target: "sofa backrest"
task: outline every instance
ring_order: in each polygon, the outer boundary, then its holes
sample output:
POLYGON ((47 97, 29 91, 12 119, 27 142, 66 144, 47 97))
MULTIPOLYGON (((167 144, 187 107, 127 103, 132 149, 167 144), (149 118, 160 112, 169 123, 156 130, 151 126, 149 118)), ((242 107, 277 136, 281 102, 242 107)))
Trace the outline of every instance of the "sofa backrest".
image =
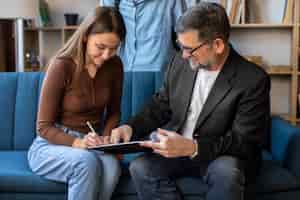
MULTIPOLYGON (((0 150, 27 150, 36 135, 36 120, 38 108, 38 102, 40 91, 45 73, 35 72, 30 73, 0 73, 0 150)), ((162 81, 162 72, 153 70, 154 71, 129 71, 125 72, 124 78, 122 104, 122 112, 121 123, 126 121, 131 116, 138 112, 151 98, 152 94, 160 88, 162 81)), ((277 118, 273 118, 272 122, 271 147, 269 155, 269 159, 276 160, 283 164, 288 162, 292 159, 287 159, 288 145, 292 136, 300 130, 277 118)))
POLYGON ((152 95, 160 88, 163 80, 163 72, 156 70, 148 71, 125 71, 124 78, 123 86, 122 103, 122 110, 121 123, 125 122, 128 119, 142 109, 143 105, 150 101, 152 95))
POLYGON ((0 150, 16 150, 27 149, 30 144, 35 136, 35 125, 38 101, 41 73, 0 73, 0 90, 2 94, 0 96, 0 114, 0 150))
MULTIPOLYGON (((44 75, 44 73, 38 72, 15 73, 0 73, 0 150, 27 150, 36 135, 36 120, 38 108, 38 101, 44 75)), ((152 70, 154 71, 129 71, 125 72, 124 78, 122 104, 122 112, 121 123, 125 121, 135 113, 139 111, 144 104, 149 101, 153 93, 160 87, 162 80, 162 73, 159 71, 152 70)))

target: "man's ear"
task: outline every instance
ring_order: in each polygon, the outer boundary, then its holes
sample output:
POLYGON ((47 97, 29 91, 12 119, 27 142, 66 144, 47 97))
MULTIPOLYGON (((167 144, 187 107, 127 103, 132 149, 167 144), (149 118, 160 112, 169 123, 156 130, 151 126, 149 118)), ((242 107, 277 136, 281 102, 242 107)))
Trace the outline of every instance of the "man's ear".
POLYGON ((220 38, 216 38, 214 41, 213 46, 215 50, 216 54, 222 54, 225 50, 225 45, 224 40, 220 38))

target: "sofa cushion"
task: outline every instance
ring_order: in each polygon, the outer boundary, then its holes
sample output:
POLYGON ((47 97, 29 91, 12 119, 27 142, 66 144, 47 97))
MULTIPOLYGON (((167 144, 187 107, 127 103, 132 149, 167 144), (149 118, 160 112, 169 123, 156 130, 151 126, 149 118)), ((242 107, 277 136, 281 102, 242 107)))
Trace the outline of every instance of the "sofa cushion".
POLYGON ((15 104, 16 98, 17 78, 17 74, 13 73, 1 73, 0 82, 0 89, 1 93, 0 94, 0 114, 1 112, 0 119, 1 123, 0 124, 0 149, 3 150, 11 150, 13 147, 13 140, 14 122, 15 104))
POLYGON ((259 176, 258 176, 255 184, 250 185, 247 189, 251 191, 257 190, 256 191, 256 193, 264 194, 268 193, 279 192, 283 192, 293 190, 299 190, 300 188, 300 183, 293 174, 292 174, 286 169, 281 167, 279 163, 274 161, 263 161, 262 168, 261 168, 259 176))
POLYGON ((272 118, 271 137, 271 153, 274 159, 280 162, 280 164, 284 164, 287 154, 287 150, 291 139, 293 135, 299 133, 299 129, 293 126, 287 122, 278 117, 274 117, 272 118))
POLYGON ((291 191, 282 192, 270 193, 264 194, 260 194, 258 197, 254 198, 248 198, 251 196, 247 196, 246 200, 254 200, 252 199, 259 200, 298 200, 300 196, 300 191, 298 190, 289 190, 291 191))
POLYGON ((50 193, 52 192, 46 193, 29 193, 25 192, 23 193, 17 192, 19 193, 7 192, 1 192, 0 195, 0 199, 3 200, 67 200, 67 193, 50 193))
POLYGON ((34 174, 30 169, 28 165, 27 156, 27 151, 0 151, 0 192, 7 192, 30 193, 34 192, 41 193, 65 193, 67 190, 67 186, 64 184, 46 180, 34 174))
POLYGON ((121 123, 123 123, 127 121, 130 117, 131 116, 131 112, 132 108, 131 109, 132 91, 131 85, 132 79, 132 75, 130 72, 126 71, 125 71, 124 75, 123 86, 122 96, 121 107, 121 123))
POLYGON ((14 145, 13 150, 27 150, 31 144, 36 135, 36 129, 35 125, 38 107, 39 84, 40 80, 40 73, 19 73, 18 77, 18 81, 16 93, 15 115, 14 124, 15 124, 14 129, 14 145))
MULTIPOLYGON (((0 154, 0 191, 11 192, 36 192, 59 193, 66 192, 67 186, 64 184, 46 180, 32 173, 28 165, 27 158, 27 151, 2 151, 0 154)), ((260 174, 256 183, 248 187, 257 190, 258 193, 263 194, 277 192, 283 192, 291 190, 300 190, 300 182, 296 180, 296 178, 286 170, 280 167, 281 166, 273 161, 264 161, 260 174)), ((207 185, 201 181, 201 179, 197 178, 186 177, 177 180, 178 185, 181 192, 186 195, 204 195, 207 190, 207 185)), ((125 173, 119 183, 119 185, 115 193, 117 195, 124 194, 128 195, 136 193, 133 183, 130 179, 128 173, 125 173)))
POLYGON ((146 104, 150 101, 153 94, 155 93, 156 75, 154 71, 133 71, 132 74, 132 115, 134 115, 140 111, 143 107, 146 104))

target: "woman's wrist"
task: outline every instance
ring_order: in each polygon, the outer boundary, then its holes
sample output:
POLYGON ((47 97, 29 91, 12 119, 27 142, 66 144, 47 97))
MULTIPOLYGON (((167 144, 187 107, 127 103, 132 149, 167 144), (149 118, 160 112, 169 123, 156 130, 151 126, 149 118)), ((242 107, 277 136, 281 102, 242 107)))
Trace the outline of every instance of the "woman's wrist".
POLYGON ((72 147, 77 148, 85 149, 86 147, 85 143, 84 143, 83 139, 77 138, 75 138, 72 144, 72 147))

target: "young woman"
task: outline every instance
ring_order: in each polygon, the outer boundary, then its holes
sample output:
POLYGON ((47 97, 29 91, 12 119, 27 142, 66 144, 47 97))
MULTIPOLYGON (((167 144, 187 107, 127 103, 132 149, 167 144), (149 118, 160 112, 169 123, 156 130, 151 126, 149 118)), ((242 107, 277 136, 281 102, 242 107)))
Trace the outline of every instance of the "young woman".
POLYGON ((68 200, 105 200, 110 198, 120 175, 119 163, 114 156, 100 152, 86 150, 90 146, 99 145, 108 143, 111 130, 118 124, 120 117, 120 107, 123 77, 123 65, 116 53, 121 42, 125 37, 125 27, 122 17, 116 9, 109 7, 97 7, 92 13, 88 15, 75 33, 59 52, 51 60, 45 76, 41 92, 37 123, 37 129, 38 135, 31 146, 28 155, 29 164, 33 172, 49 180, 68 183, 68 200), (86 122, 90 122, 98 134, 90 131, 86 122))

